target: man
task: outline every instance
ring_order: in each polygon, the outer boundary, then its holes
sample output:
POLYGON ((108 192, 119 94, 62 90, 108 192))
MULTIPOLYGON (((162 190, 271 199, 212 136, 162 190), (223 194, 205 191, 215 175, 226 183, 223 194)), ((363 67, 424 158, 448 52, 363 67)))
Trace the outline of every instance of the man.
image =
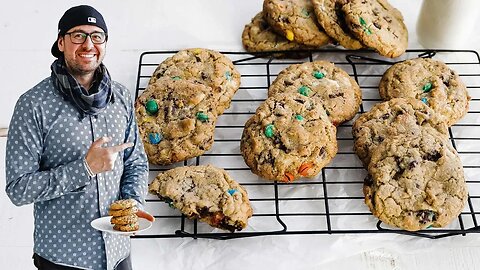
MULTIPOLYGON (((136 200, 140 209, 146 195, 148 163, 137 128, 132 100, 127 89, 111 79, 106 67, 101 63, 105 55, 108 36, 107 26, 101 14, 91 6, 75 6, 65 12, 58 24, 58 37, 52 48, 52 54, 58 58, 51 66, 51 76, 42 81, 19 98, 10 124, 6 155, 7 195, 16 206, 34 203, 34 264, 40 269, 131 269, 129 237, 97 231, 90 226, 90 222, 99 217, 108 215, 109 206, 114 200, 132 198, 136 200)), ((150 220, 155 220, 150 214, 140 210, 137 215, 150 220)))

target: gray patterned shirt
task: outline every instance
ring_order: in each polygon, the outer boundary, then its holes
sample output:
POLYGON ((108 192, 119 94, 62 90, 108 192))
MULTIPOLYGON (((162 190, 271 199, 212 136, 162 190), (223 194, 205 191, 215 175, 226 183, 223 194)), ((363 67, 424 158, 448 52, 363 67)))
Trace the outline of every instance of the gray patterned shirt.
POLYGON ((126 236, 121 236, 104 233, 94 230, 89 223, 98 217, 108 215, 108 206, 116 199, 133 198, 142 203, 146 194, 148 165, 142 142, 138 133, 132 101, 129 92, 124 86, 112 81, 112 88, 115 100, 96 116, 87 116, 82 119, 78 110, 55 89, 49 77, 21 96, 16 105, 9 129, 6 153, 6 192, 15 205, 34 203, 34 252, 54 263, 89 269, 112 269, 130 253, 130 239, 126 236), (112 146, 127 142, 132 142, 136 145, 118 154, 113 170, 90 177, 84 165, 83 160, 92 142, 104 136, 109 136, 113 140, 103 146, 112 146))

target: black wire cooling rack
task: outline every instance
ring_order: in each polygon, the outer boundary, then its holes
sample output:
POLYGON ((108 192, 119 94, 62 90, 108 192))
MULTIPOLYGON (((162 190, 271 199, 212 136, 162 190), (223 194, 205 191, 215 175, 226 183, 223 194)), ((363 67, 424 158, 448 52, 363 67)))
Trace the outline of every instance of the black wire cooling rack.
MULTIPOLYGON (((441 238, 454 235, 463 235, 480 232, 477 219, 480 212, 480 89, 480 57, 476 51, 462 50, 409 50, 401 57, 394 60, 382 57, 371 51, 354 51, 329 49, 314 51, 300 51, 293 54, 303 53, 306 58, 296 59, 274 59, 272 53, 251 54, 242 52, 221 52, 232 60, 242 77, 241 87, 234 97, 230 108, 218 119, 215 132, 215 141, 211 150, 199 157, 166 167, 154 166, 150 167, 150 181, 160 172, 177 166, 211 164, 226 169, 233 178, 247 189, 254 212, 246 229, 240 232, 231 233, 216 229, 195 220, 189 220, 177 210, 173 209, 153 195, 147 197, 146 209, 156 217, 153 227, 145 233, 136 234, 135 238, 166 238, 183 237, 225 239, 268 235, 311 234, 353 234, 396 233, 429 238, 441 238), (245 164, 239 150, 240 139, 244 124, 266 98, 268 87, 281 70, 292 64, 318 60, 328 60, 348 72, 357 82, 362 90, 363 99, 358 115, 368 110, 376 103, 381 101, 378 94, 378 83, 385 70, 396 62, 418 57, 429 57, 443 61, 459 73, 465 83, 472 98, 468 114, 458 123, 449 129, 451 142, 462 159, 469 192, 468 201, 459 218, 447 227, 439 229, 428 229, 417 232, 408 232, 387 226, 374 217, 365 205, 362 190, 363 180, 367 173, 353 152, 353 139, 351 133, 352 121, 343 124, 337 128, 338 154, 334 159, 316 178, 300 180, 292 183, 281 183, 264 180, 253 174, 245 164)), ((135 98, 144 90, 151 75, 160 62, 176 53, 176 51, 154 51, 142 53, 140 57, 135 98)))

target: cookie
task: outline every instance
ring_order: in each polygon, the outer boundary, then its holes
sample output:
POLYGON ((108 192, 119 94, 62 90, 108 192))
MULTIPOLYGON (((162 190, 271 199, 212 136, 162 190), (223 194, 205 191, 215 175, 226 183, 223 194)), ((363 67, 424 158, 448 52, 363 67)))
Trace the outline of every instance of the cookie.
POLYGON ((374 149, 388 137, 396 136, 401 134, 405 136, 412 135, 418 135, 422 128, 426 127, 435 129, 445 136, 448 136, 447 126, 443 117, 434 112, 433 110, 420 101, 412 98, 405 99, 401 98, 397 98, 386 102, 376 104, 370 111, 363 114, 355 120, 352 128, 352 132, 354 140, 354 150, 362 162, 365 167, 370 163, 371 154, 374 149))
POLYGON ((264 0, 263 7, 263 12, 265 20, 270 24, 275 31, 288 39, 288 40, 314 47, 319 47, 328 44, 330 40, 329 36, 321 28, 316 19, 311 2, 308 0, 264 0))
POLYGON ((133 223, 131 224, 122 225, 118 224, 115 224, 113 227, 114 230, 126 232, 135 231, 139 229, 139 224, 137 223, 133 223))
POLYGON ((109 210, 109 215, 113 217, 120 217, 124 216, 133 215, 138 212, 138 208, 136 207, 130 207, 132 208, 127 208, 120 210, 109 210))
POLYGON ((369 47, 374 49, 380 54, 384 56, 393 58, 401 55, 405 52, 408 45, 408 32, 400 12, 389 4, 386 0, 374 0, 370 1, 362 0, 350 0, 341 7, 344 14, 345 21, 352 34, 362 43, 369 47))
POLYGON ((118 216, 113 216, 110 221, 111 224, 121 225, 125 225, 137 223, 138 221, 138 216, 135 214, 130 214, 132 215, 118 216))
POLYGON ((432 227, 443 227, 447 225, 461 213, 467 199, 467 191, 462 164, 459 156, 442 134, 433 129, 426 128, 418 135, 400 136, 388 138, 373 151, 371 162, 368 168, 371 176, 364 185, 365 202, 374 215, 387 224, 411 231, 415 231, 432 227))
POLYGON ((280 93, 270 97, 258 107, 255 114, 246 122, 241 139, 240 149, 245 162, 255 174, 267 179, 286 182, 290 182, 300 177, 314 177, 327 165, 336 154, 337 150, 336 129, 329 119, 319 100, 310 98, 298 93, 280 93))
POLYGON ((379 87, 380 96, 385 100, 400 97, 406 97, 415 98, 422 101, 434 110, 445 117, 448 125, 453 125, 467 113, 470 99, 467 89, 458 74, 444 63, 440 61, 428 58, 416 58, 395 64, 388 69, 384 74, 380 82, 379 87))
POLYGON ((250 204, 246 190, 239 184, 232 179, 225 170, 209 165, 204 166, 194 166, 178 167, 159 174, 149 185, 149 192, 157 196, 182 212, 183 214, 192 219, 197 219, 210 225, 217 228, 228 230, 232 232, 246 228, 248 219, 252 216, 253 211, 250 204))
POLYGON ((318 98, 322 102, 318 103, 323 106, 330 120, 336 126, 344 122, 353 118, 358 111, 361 101, 361 92, 357 83, 343 70, 337 67, 332 63, 324 61, 317 61, 292 65, 281 71, 275 80, 271 85, 268 91, 269 96, 282 92, 298 92, 302 94, 314 98, 318 98))
POLYGON ((215 98, 217 101, 217 115, 223 114, 224 110, 230 107, 231 100, 238 89, 240 85, 240 74, 236 69, 230 59, 218 52, 211 50, 198 48, 183 50, 168 58, 159 65, 154 72, 149 82, 149 85, 153 83, 160 78, 164 78, 189 80, 198 83, 211 87, 215 98))
POLYGON ((346 48, 355 50, 363 48, 364 46, 360 41, 355 38, 346 25, 343 14, 341 8, 346 1, 347 0, 312 0, 312 2, 317 19, 319 23, 327 34, 338 42, 342 46, 346 48))
MULTIPOLYGON (((314 49, 315 47, 308 46, 287 40, 286 38, 274 32, 271 27, 263 18, 263 13, 259 12, 252 20, 250 24, 245 25, 242 35, 242 43, 247 52, 265 52, 276 51, 299 50, 303 50, 314 49)), ((287 57, 300 58, 306 57, 309 53, 303 53, 297 52, 295 53, 275 53, 273 57, 283 58, 287 57)))
POLYGON ((182 79, 162 78, 149 85, 147 89, 136 99, 135 108, 139 131, 150 163, 161 165, 167 165, 201 155, 212 146, 214 138, 214 130, 217 117, 217 103, 211 88, 205 85, 182 79))
POLYGON ((110 205, 110 210, 119 210, 127 208, 130 208, 137 205, 137 201, 133 199, 124 199, 122 200, 118 200, 114 202, 110 205))

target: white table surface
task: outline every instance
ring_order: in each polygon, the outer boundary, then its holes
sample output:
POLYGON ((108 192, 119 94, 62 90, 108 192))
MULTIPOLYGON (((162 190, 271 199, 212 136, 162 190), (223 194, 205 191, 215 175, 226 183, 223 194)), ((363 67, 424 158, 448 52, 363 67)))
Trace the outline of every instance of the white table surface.
MULTIPOLYGON (((399 235, 390 235, 386 238, 378 235, 300 235, 259 237, 224 241, 199 239, 134 239, 131 244, 135 269, 321 269, 432 269, 480 269, 480 234, 470 234, 464 237, 459 236, 436 240, 421 239, 399 235)), ((242 28, 261 8, 261 1, 212 0, 208 1, 153 1, 85 1, 108 13, 112 25, 117 25, 111 31, 118 36, 110 39, 109 57, 106 62, 112 74, 129 88, 134 90, 139 53, 146 50, 172 50, 188 47, 204 47, 225 51, 243 51, 240 39, 242 28), (119 45, 119 39, 128 39, 128 34, 122 34, 121 25, 130 30, 135 23, 150 23, 150 21, 160 22, 162 26, 159 32, 147 34, 157 36, 142 44, 137 40, 129 40, 119 45), (139 20, 122 20, 122 16, 130 12, 139 20), (114 57, 119 55, 123 57, 121 66, 114 57), (120 10, 115 19, 112 10, 120 10)), ((8 269, 34 269, 31 263, 33 221, 32 206, 14 207, 3 193, 0 198, 0 262, 8 264, 8 269)), ((402 11, 409 31, 409 48, 422 48, 417 42, 415 26, 421 1, 407 0, 392 0, 391 3, 402 11)), ((64 2, 57 0, 44 5, 33 1, 19 1, 7 4, 11 11, 24 10, 26 14, 43 13, 57 4, 63 8, 79 1, 64 2)), ((0 189, 4 190, 5 139, 1 137, 0 189)), ((25 27, 14 20, 12 15, 2 13, 10 19, 0 27, 24 31, 25 27)), ((477 29, 467 47, 478 51, 480 47, 480 33, 477 29)), ((17 50, 7 44, 0 48, 2 57, 17 50)), ((144 37, 141 26, 134 27, 138 32, 129 35, 144 37)), ((48 67, 51 59, 43 59, 42 68, 48 67)), ((50 49, 44 46, 43 51, 50 49)))

